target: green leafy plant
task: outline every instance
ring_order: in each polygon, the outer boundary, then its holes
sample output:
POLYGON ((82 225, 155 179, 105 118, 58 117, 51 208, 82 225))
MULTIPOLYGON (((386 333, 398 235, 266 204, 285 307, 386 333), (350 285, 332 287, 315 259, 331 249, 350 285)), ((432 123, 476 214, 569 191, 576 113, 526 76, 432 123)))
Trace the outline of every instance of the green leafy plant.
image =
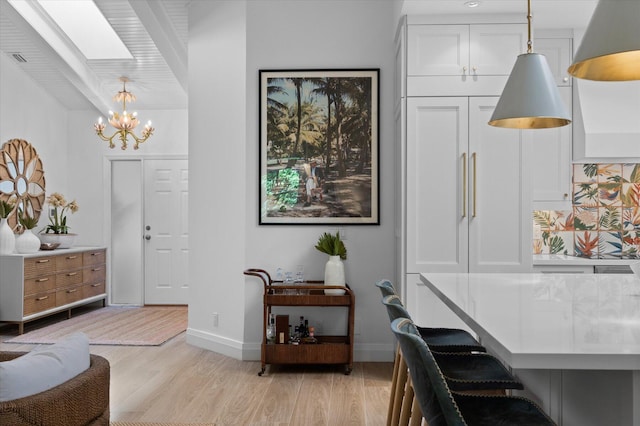
POLYGON ((347 250, 343 242, 340 238, 339 231, 335 235, 328 233, 323 233, 319 238, 317 243, 314 247, 319 251, 327 254, 330 256, 340 256, 341 259, 345 260, 347 257, 347 250))
POLYGON ((18 209, 18 220, 21 226, 26 229, 32 229, 36 227, 38 223, 38 219, 34 217, 29 216, 29 213, 25 214, 22 209, 18 209))
POLYGON ((14 205, 10 202, 2 200, 0 200, 0 218, 5 219, 9 216, 14 207, 14 205))

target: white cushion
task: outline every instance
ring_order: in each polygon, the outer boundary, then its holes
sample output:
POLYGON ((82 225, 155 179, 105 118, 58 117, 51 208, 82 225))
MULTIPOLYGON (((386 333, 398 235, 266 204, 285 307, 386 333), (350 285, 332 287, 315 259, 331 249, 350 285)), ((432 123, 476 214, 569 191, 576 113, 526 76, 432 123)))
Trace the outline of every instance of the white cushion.
POLYGON ((53 345, 41 346, 24 355, 9 361, 0 362, 0 401, 8 401, 36 394, 60 385, 89 368, 90 362, 89 341, 87 336, 83 333, 75 333, 53 345))

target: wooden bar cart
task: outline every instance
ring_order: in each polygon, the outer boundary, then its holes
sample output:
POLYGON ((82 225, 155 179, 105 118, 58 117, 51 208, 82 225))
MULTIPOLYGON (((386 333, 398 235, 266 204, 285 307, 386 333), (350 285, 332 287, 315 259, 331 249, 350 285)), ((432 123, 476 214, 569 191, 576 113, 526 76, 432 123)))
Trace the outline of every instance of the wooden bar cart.
POLYGON ((285 285, 280 281, 273 281, 267 271, 261 269, 251 268, 244 271, 245 275, 260 277, 264 285, 261 359, 262 367, 258 375, 262 377, 267 364, 344 364, 346 375, 351 373, 353 366, 354 323, 355 317, 355 295, 348 285, 342 286, 330 286, 324 285, 323 281, 306 281, 292 285, 285 285), (318 344, 282 344, 267 342, 266 329, 271 309, 275 306, 306 306, 329 307, 343 307, 348 308, 348 326, 347 335, 341 336, 332 336, 322 335, 316 336, 318 344), (344 290, 344 295, 329 295, 324 292, 329 289, 344 290))

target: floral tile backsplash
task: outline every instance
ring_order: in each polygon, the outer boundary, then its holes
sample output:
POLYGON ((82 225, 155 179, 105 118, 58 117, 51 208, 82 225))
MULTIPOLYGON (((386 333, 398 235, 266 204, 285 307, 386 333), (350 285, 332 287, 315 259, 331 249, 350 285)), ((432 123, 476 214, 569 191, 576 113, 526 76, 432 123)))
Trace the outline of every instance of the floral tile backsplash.
POLYGON ((573 164, 573 174, 572 211, 533 211, 534 236, 533 251, 538 254, 562 254, 594 258, 640 258, 640 164, 573 164))

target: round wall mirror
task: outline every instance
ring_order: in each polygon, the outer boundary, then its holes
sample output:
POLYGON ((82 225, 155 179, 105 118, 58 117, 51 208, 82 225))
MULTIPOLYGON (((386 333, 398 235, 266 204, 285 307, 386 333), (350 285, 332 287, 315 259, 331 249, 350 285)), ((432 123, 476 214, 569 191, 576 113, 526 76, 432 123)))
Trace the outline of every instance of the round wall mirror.
POLYGON ((19 207, 31 217, 39 218, 45 201, 45 179, 42 161, 33 146, 23 139, 11 139, 4 144, 0 152, 0 200, 13 202, 15 206, 8 218, 9 225, 15 230, 18 223, 17 212, 19 207))

